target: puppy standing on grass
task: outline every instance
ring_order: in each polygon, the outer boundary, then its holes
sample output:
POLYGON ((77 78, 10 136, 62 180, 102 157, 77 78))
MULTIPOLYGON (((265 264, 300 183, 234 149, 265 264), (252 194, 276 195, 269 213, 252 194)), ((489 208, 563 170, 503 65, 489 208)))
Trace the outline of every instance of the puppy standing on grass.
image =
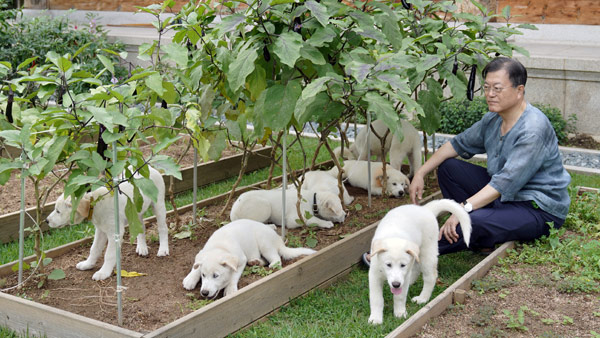
POLYGON ((247 263, 257 263, 261 265, 265 265, 264 257, 269 263, 269 268, 281 264, 281 257, 287 260, 304 255, 310 255, 316 251, 308 248, 287 248, 283 241, 273 228, 262 223, 246 219, 241 219, 232 222, 215 231, 208 240, 202 250, 196 255, 193 268, 183 281, 184 289, 193 290, 202 277, 201 293, 203 297, 212 298, 216 297, 222 288, 225 296, 237 291, 238 282, 247 263))
POLYGON ((471 224, 469 214, 457 203, 448 199, 430 201, 426 206, 405 205, 392 209, 380 222, 372 239, 369 274, 369 293, 371 313, 368 322, 374 324, 381 324, 383 320, 383 312, 384 302, 382 285, 387 282, 393 295, 394 316, 399 317, 406 317, 406 300, 410 285, 415 281, 421 272, 423 273, 423 288, 419 296, 414 297, 411 301, 421 304, 427 302, 431 295, 437 279, 438 245, 438 224, 436 216, 442 212, 447 211, 455 215, 459 220, 466 244, 468 247, 471 233, 471 224))
MULTIPOLYGON (((93 268, 107 243, 108 244, 101 269, 94 273, 92 277, 93 280, 103 280, 111 276, 116 264, 116 258, 114 234, 115 230, 114 217, 114 201, 107 188, 103 187, 84 194, 77 207, 74 217, 74 224, 80 224, 85 218, 90 218, 96 229, 94 238, 89 257, 84 261, 77 263, 76 268, 80 270, 88 270, 93 268), (94 207, 91 206, 93 201, 97 201, 94 207)), ((143 224, 143 214, 151 204, 157 221, 160 245, 157 256, 164 256, 169 255, 168 236, 168 229, 166 223, 166 211, 164 199, 165 193, 165 186, 161 173, 149 166, 150 173, 149 177, 157 188, 157 202, 151 201, 149 197, 143 195, 143 203, 142 210, 138 215, 143 224)), ((47 221, 50 227, 55 228, 67 225, 73 208, 70 197, 65 198, 63 193, 56 201, 54 211, 48 216, 47 221)), ((133 199, 133 185, 123 182, 120 186, 119 203, 119 213, 120 229, 119 238, 122 239, 127 222, 125 211, 128 196, 133 199)), ((146 256, 148 252, 145 230, 137 236, 137 243, 136 252, 142 256, 146 256)))

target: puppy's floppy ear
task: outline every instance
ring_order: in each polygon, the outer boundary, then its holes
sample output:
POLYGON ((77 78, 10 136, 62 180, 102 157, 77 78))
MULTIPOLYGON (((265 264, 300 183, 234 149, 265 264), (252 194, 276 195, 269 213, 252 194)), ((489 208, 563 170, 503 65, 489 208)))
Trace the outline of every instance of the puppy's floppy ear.
POLYGON ((372 242, 371 249, 371 254, 370 252, 371 257, 372 257, 380 253, 387 251, 387 249, 384 244, 384 241, 382 240, 375 240, 372 242))
POLYGON ((235 272, 237 271, 238 260, 237 257, 236 257, 232 255, 229 255, 223 259, 220 264, 225 267, 229 267, 230 268, 235 272))
POLYGON ((414 257, 415 261, 418 263, 420 263, 420 261, 419 257, 420 251, 419 247, 415 244, 414 243, 410 243, 408 246, 408 248, 406 250, 407 253, 414 257))
POLYGON ((375 184, 377 187, 381 187, 383 186, 382 181, 383 183, 383 175, 380 175, 376 176, 375 180, 375 184))
POLYGON ((77 207, 77 213, 81 216, 85 218, 87 218, 89 213, 91 201, 89 195, 88 197, 86 193, 79 202, 78 206, 77 207))

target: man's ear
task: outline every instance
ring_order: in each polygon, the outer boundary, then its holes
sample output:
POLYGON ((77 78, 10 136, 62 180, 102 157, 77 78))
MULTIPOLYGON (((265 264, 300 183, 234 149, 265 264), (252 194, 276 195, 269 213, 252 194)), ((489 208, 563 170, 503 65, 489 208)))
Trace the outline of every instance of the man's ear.
POLYGON ((382 240, 376 240, 372 242, 370 256, 372 257, 380 253, 387 251, 387 249, 384 244, 384 241, 382 240))
POLYGON ((81 217, 86 218, 88 217, 90 208, 91 201, 89 197, 84 195, 80 201, 77 207, 77 212, 81 217))
POLYGON ((238 260, 236 256, 231 255, 226 256, 221 262, 221 265, 225 267, 229 267, 230 268, 235 272, 237 271, 238 260))

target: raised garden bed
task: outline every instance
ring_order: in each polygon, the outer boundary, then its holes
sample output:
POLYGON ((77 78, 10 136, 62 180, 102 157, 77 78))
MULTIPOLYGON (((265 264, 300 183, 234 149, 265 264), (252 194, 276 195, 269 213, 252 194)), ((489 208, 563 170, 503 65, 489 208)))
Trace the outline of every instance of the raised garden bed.
MULTIPOLYGON (((124 294, 124 330, 116 326, 116 309, 114 305, 114 280, 109 279, 103 282, 95 282, 91 280, 92 271, 79 271, 74 268, 75 263, 87 256, 89 248, 81 242, 72 243, 47 254, 56 257, 51 264, 64 270, 68 276, 65 280, 49 282, 48 290, 38 290, 34 287, 23 293, 37 302, 22 299, 14 295, 0 294, 0 309, 15 309, 3 315, 0 323, 18 331, 28 329, 30 333, 42 333, 48 336, 68 336, 66 331, 78 330, 78 334, 95 331, 95 335, 115 336, 182 337, 196 334, 205 337, 219 337, 234 332, 264 316, 293 299, 320 285, 326 285, 348 272, 351 267, 357 263, 361 254, 368 249, 376 225, 373 221, 380 219, 390 207, 409 202, 408 199, 373 199, 372 209, 366 209, 366 192, 357 189, 350 191, 356 198, 346 222, 331 229, 288 229, 288 240, 299 240, 303 246, 307 237, 319 232, 318 253, 294 262, 284 262, 284 268, 263 278, 253 275, 244 277, 240 284, 241 289, 238 293, 217 300, 194 311, 198 307, 198 290, 191 299, 181 282, 192 266, 194 256, 216 226, 201 223, 190 240, 171 240, 171 257, 154 257, 156 243, 150 243, 150 256, 141 258, 135 254, 134 245, 124 244, 122 269, 146 273, 160 277, 151 281, 149 277, 124 278, 124 285, 128 288, 124 294), (76 308, 90 307, 84 315, 72 315, 74 311, 53 311, 53 318, 42 315, 36 318, 45 318, 43 323, 31 318, 30 313, 42 313, 52 308, 52 297, 67 299, 76 308), (150 319, 150 326, 140 327, 138 323, 150 319), (355 208, 359 202, 365 208, 355 208), (79 294, 85 289, 91 294, 79 294)), ((211 208, 221 209, 225 194, 199 203, 199 208, 211 215, 211 208)), ((12 263, 0 267, 0 277, 10 273, 12 263)), ((179 209, 180 213, 191 209, 191 205, 179 209)))
MULTIPOLYGON (((197 183, 198 187, 202 186, 237 175, 240 171, 242 154, 231 152, 217 161, 203 163, 199 163, 197 170, 197 183)), ((18 238, 20 211, 12 211, 0 217, 0 243, 4 243, 12 241, 18 238)), ((263 147, 256 150, 251 156, 248 161, 246 172, 257 170, 266 167, 271 163, 269 158, 272 147, 263 147)), ((187 165, 181 170, 182 180, 174 179, 174 193, 178 193, 184 191, 192 189, 193 183, 193 165, 189 164, 190 160, 188 158, 187 165)), ((53 202, 44 206, 42 217, 45 218, 54 208, 53 202)), ((33 221, 27 217, 25 219, 25 227, 31 226, 33 221)), ((170 177, 164 176, 165 183, 168 191, 170 182, 170 177)), ((35 208, 27 208, 28 213, 35 216, 35 208)), ((57 192, 52 200, 54 200, 62 189, 56 188, 57 192)), ((41 225, 44 230, 48 229, 46 225, 41 225)), ((19 199, 21 198, 13 195, 13 199, 19 199)), ((2 198, 11 198, 5 194, 2 198)), ((192 152, 189 157, 193 158, 192 152)), ((5 187, 0 187, 0 189, 5 189, 5 187)), ((7 185, 11 185, 10 181, 7 185)))

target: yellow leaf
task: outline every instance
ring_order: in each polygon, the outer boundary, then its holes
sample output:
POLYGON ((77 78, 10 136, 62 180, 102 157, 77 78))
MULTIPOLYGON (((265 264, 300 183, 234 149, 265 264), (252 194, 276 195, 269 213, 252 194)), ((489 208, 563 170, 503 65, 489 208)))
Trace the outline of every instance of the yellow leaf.
POLYGON ((134 271, 130 272, 128 272, 125 270, 121 270, 121 276, 124 277, 136 277, 148 275, 145 273, 139 273, 134 271))

